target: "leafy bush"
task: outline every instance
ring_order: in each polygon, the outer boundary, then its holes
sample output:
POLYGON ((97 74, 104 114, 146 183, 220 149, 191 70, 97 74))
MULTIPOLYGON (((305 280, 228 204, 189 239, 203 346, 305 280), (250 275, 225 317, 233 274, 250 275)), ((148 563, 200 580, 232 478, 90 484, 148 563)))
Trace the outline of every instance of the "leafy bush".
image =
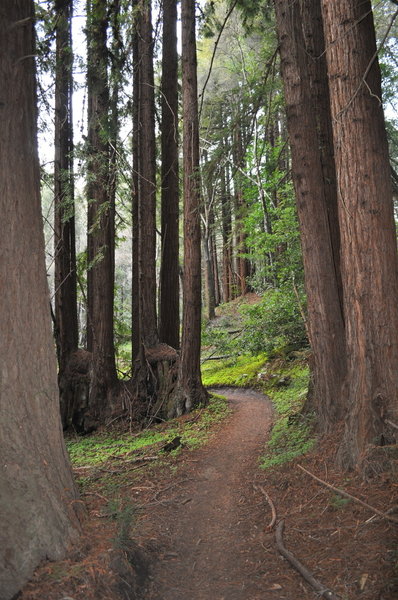
POLYGON ((265 469, 281 465, 311 450, 316 442, 313 433, 313 415, 309 414, 304 415, 301 411, 308 391, 309 373, 308 367, 304 361, 283 362, 278 366, 277 360, 274 365, 270 364, 268 371, 263 372, 264 390, 270 397, 277 412, 277 419, 272 429, 265 453, 261 461, 261 466, 265 469), (288 382, 287 386, 281 386, 281 381, 288 382))
MULTIPOLYGON (((241 344, 244 349, 254 354, 260 352, 270 353, 287 349, 291 351, 305 347, 308 343, 306 335, 305 326, 301 313, 299 303, 294 293, 289 287, 279 289, 273 289, 266 292, 261 302, 255 305, 242 307, 245 315, 244 330, 241 339, 241 344)), ((304 305, 304 296, 299 300, 304 305)))

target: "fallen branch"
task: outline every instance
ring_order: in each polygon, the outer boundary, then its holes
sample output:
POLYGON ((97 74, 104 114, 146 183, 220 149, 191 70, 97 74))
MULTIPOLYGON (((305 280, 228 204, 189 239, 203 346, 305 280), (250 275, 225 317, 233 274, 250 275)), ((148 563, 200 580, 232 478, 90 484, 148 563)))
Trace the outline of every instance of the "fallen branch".
POLYGON ((283 543, 284 520, 281 520, 276 529, 276 542, 277 548, 280 553, 302 576, 313 589, 322 597, 332 600, 340 600, 336 595, 317 580, 313 575, 290 551, 286 549, 283 543))
POLYGON ((254 489, 261 492, 264 496, 268 503, 271 509, 272 518, 269 524, 266 528, 267 529, 271 531, 276 523, 277 515, 275 506, 271 498, 268 494, 263 487, 255 484, 253 484, 254 489))
POLYGON ((322 480, 300 465, 297 465, 299 468, 321 484, 335 492, 344 497, 354 501, 362 505, 381 517, 393 523, 398 524, 398 518, 391 516, 386 513, 381 511, 358 498, 322 480))

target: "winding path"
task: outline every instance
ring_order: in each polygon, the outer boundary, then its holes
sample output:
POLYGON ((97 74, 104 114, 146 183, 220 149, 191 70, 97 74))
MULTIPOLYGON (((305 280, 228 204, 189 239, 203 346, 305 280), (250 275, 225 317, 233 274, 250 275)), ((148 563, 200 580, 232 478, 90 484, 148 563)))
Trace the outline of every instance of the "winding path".
POLYGON ((228 389, 216 390, 228 398, 234 411, 226 424, 206 447, 194 453, 180 469, 175 486, 159 497, 159 504, 151 516, 156 541, 159 545, 159 556, 152 569, 151 583, 147 598, 153 600, 265 600, 263 583, 267 565, 258 562, 258 551, 263 535, 257 519, 253 519, 253 503, 258 506, 264 502, 253 489, 253 477, 258 476, 258 458, 264 446, 271 421, 271 404, 264 395, 250 390, 228 389))

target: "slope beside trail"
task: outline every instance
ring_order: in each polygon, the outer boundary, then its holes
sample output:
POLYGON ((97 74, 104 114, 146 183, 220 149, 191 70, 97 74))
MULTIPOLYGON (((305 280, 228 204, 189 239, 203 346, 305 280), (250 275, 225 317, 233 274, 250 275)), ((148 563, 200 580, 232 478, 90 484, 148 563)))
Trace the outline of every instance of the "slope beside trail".
POLYGON ((157 505, 148 518, 152 541, 157 547, 157 558, 152 562, 151 581, 146 599, 155 600, 254 600, 267 597, 275 599, 275 591, 268 596, 264 596, 265 589, 270 589, 269 579, 264 589, 264 579, 267 572, 267 567, 264 554, 259 553, 265 530, 252 515, 253 500, 266 513, 263 497, 253 487, 254 480, 262 477, 258 467, 258 459, 264 447, 271 421, 271 404, 264 395, 250 390, 221 389, 216 391, 227 397, 234 411, 227 423, 205 447, 191 455, 179 470, 174 483, 157 496, 157 505), (259 555, 264 559, 259 562, 259 555))

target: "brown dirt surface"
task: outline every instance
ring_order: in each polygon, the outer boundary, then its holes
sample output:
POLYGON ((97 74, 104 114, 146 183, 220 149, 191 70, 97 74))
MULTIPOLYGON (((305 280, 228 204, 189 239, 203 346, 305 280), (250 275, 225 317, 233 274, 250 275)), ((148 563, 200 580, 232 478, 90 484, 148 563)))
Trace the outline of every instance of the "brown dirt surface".
POLYGON ((260 488, 266 492, 275 504, 278 521, 285 520, 284 544, 313 574, 323 585, 343 600, 396 600, 398 596, 398 565, 397 524, 375 516, 373 512, 354 501, 345 501, 299 469, 298 462, 311 472, 384 512, 397 509, 398 478, 390 473, 378 473, 366 483, 357 473, 342 473, 336 469, 334 459, 339 432, 322 440, 314 451, 299 460, 266 471, 259 468, 259 458, 263 452, 273 413, 270 403, 262 394, 248 390, 223 389, 216 391, 227 396, 234 412, 216 430, 207 445, 194 451, 183 450, 176 458, 160 467, 145 466, 125 481, 123 495, 141 506, 133 536, 134 542, 115 549, 115 525, 104 516, 105 497, 92 491, 84 497, 89 513, 81 546, 62 562, 43 564, 23 591, 20 600, 115 600, 120 598, 140 600, 313 600, 320 597, 276 550, 275 531, 268 528, 271 518, 270 506, 260 488))

